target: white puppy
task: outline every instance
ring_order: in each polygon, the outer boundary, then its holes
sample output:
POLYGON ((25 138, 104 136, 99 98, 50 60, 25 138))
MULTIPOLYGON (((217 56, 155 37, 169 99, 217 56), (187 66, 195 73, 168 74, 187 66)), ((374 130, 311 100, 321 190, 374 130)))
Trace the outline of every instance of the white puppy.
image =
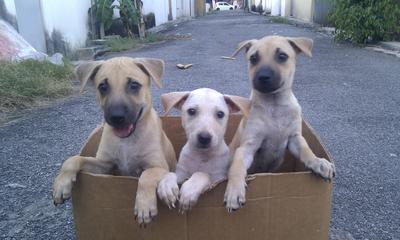
POLYGON ((224 137, 227 126, 229 114, 240 111, 246 116, 250 107, 250 100, 242 97, 224 95, 212 89, 202 88, 189 92, 173 92, 160 96, 165 109, 166 114, 174 107, 182 111, 182 125, 185 131, 187 138, 187 142, 182 149, 179 158, 175 173, 168 173, 160 182, 157 190, 159 198, 163 200, 169 207, 175 207, 175 202, 179 199, 180 212, 185 212, 195 205, 200 195, 209 188, 209 186, 222 180, 226 179, 231 155, 228 147, 225 142, 224 137), (179 192, 178 184, 183 183, 179 192))

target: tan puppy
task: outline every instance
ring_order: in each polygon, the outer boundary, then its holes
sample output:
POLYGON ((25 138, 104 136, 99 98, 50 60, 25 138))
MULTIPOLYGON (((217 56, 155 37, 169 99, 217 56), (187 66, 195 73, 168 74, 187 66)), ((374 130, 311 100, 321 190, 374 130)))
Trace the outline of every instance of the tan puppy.
POLYGON ((170 207, 175 207, 175 201, 179 198, 179 207, 181 212, 189 210, 195 205, 200 195, 212 185, 222 180, 226 179, 231 156, 228 146, 225 142, 224 137, 228 122, 229 114, 241 111, 246 115, 250 107, 250 100, 242 97, 224 95, 212 89, 206 88, 202 88, 189 92, 174 92, 162 95, 161 98, 167 114, 174 106, 182 111, 182 125, 185 131, 187 137, 187 141, 180 154, 176 172, 167 174, 161 181, 158 187, 158 196, 170 207), (178 184, 183 183, 179 192, 178 184))
POLYGON ((228 174, 228 182, 224 199, 228 211, 237 209, 245 204, 245 189, 246 185, 245 178, 247 173, 266 172, 272 172, 279 168, 283 161, 285 152, 288 148, 290 153, 304 163, 306 167, 325 179, 331 179, 335 173, 335 168, 333 164, 325 159, 316 157, 309 147, 306 141, 302 136, 302 121, 301 108, 292 91, 292 85, 295 71, 296 55, 301 52, 310 57, 313 41, 307 38, 289 38, 278 36, 268 36, 258 40, 250 40, 240 43, 233 57, 241 50, 245 48, 248 61, 248 69, 250 81, 253 87, 251 96, 252 106, 248 118, 243 119, 233 140, 230 147, 236 150, 228 174))
POLYGON ((164 68, 164 61, 157 59, 133 58, 121 57, 103 61, 91 62, 77 67, 77 74, 81 82, 81 90, 89 80, 93 80, 97 89, 96 94, 104 114, 105 122, 103 132, 96 157, 90 157, 74 156, 66 160, 63 164, 61 170, 54 183, 53 192, 54 204, 60 204, 70 197, 72 186, 75 181, 79 171, 85 171, 93 173, 114 173, 121 175, 139 177, 134 213, 139 223, 149 223, 153 217, 157 215, 157 205, 156 190, 159 180, 168 172, 175 169, 176 159, 172 145, 162 129, 161 121, 153 107, 150 88, 150 79, 154 80, 157 86, 161 87, 161 80, 164 68))

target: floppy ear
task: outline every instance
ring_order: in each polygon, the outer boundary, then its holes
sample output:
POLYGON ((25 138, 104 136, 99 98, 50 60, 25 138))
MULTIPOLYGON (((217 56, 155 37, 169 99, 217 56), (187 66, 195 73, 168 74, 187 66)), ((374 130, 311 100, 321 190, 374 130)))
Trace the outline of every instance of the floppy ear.
POLYGON ((137 65, 147 74, 151 77, 159 88, 162 88, 162 84, 161 80, 164 72, 164 61, 160 59, 150 58, 135 58, 134 60, 137 65))
POLYGON ((241 111, 243 115, 247 117, 249 113, 251 106, 251 101, 250 99, 238 96, 228 95, 224 95, 224 98, 229 108, 230 113, 235 113, 241 111))
POLYGON ((295 49, 296 53, 298 53, 302 52, 309 57, 312 57, 312 55, 311 51, 313 47, 313 40, 309 38, 297 37, 299 38, 287 38, 292 47, 295 49))
POLYGON ((86 85, 89 80, 94 80, 94 78, 100 68, 103 61, 91 61, 93 62, 89 62, 81 64, 75 69, 75 73, 77 77, 80 82, 81 87, 80 88, 80 93, 82 93, 86 85))
POLYGON ((253 40, 249 40, 243 41, 239 43, 237 48, 234 53, 233 53, 231 57, 233 58, 234 57, 244 48, 246 49, 246 53, 252 45, 258 40, 254 39, 251 39, 253 40))
POLYGON ((166 115, 170 112, 173 107, 174 107, 180 110, 183 104, 186 100, 190 93, 191 92, 185 91, 183 92, 172 92, 164 94, 161 95, 161 100, 164 108, 165 114, 166 115))

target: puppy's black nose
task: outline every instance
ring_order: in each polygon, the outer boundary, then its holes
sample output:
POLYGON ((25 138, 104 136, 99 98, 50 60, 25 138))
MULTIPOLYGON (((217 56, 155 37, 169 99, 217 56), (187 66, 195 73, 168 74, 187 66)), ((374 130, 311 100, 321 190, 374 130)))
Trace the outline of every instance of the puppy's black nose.
POLYGON ((108 116, 109 122, 109 124, 115 127, 119 127, 123 125, 124 125, 125 122, 127 117, 127 109, 125 106, 121 105, 117 106, 111 106, 108 112, 109 118, 108 116))
POLYGON ((253 79, 253 87, 257 90, 262 93, 269 93, 274 91, 280 88, 281 86, 281 81, 279 72, 275 72, 271 67, 265 66, 264 66, 257 71, 253 79))
POLYGON ((209 145, 211 143, 212 137, 209 133, 205 132, 200 132, 202 133, 199 133, 197 137, 198 139, 198 141, 201 147, 205 147, 209 145))
POLYGON ((270 82, 274 75, 274 71, 270 68, 262 68, 257 74, 258 82, 259 80, 261 84, 268 84, 270 82))

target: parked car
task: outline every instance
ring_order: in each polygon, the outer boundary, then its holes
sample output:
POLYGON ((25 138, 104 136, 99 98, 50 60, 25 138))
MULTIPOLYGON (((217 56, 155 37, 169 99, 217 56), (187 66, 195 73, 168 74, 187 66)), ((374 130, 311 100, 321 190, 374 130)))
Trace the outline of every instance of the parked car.
POLYGON ((224 2, 217 2, 215 5, 215 10, 219 11, 220 9, 221 11, 228 10, 233 10, 234 8, 234 6, 229 4, 230 3, 224 2))

